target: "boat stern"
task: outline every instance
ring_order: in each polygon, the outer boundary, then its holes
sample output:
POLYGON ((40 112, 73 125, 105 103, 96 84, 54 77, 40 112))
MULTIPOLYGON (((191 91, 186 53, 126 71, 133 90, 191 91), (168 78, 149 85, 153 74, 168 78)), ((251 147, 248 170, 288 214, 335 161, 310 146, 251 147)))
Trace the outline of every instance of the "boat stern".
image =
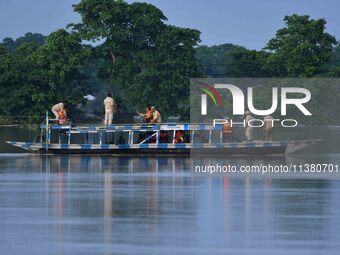
POLYGON ((311 140, 306 140, 296 141, 288 142, 286 152, 288 154, 298 151, 304 148, 312 145, 316 143, 321 141, 323 139, 315 139, 311 140))

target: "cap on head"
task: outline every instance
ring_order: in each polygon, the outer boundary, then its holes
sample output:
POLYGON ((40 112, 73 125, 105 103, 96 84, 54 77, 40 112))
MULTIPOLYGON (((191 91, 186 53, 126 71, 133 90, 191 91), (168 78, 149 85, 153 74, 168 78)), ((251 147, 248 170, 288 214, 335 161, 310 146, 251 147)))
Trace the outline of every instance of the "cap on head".
POLYGON ((155 106, 151 106, 151 109, 154 110, 155 108, 155 106))
POLYGON ((109 93, 108 92, 107 97, 112 97, 112 95, 113 94, 109 93))

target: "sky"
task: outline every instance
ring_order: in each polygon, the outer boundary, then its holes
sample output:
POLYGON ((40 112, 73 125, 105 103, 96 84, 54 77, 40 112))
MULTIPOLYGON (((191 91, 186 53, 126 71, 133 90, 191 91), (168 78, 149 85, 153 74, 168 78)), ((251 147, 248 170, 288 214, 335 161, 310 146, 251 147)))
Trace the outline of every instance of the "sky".
MULTIPOLYGON (((326 31, 333 35, 340 41, 340 0, 218 0, 143 0, 160 8, 168 19, 167 23, 178 26, 199 29, 201 33, 201 45, 217 45, 225 43, 231 43, 244 46, 250 49, 262 49, 269 40, 275 36, 276 30, 284 26, 283 16, 294 14, 309 15, 313 18, 325 18, 327 22, 327 27, 326 31)), ((17 38, 28 32, 34 32, 46 35, 60 28, 64 28, 68 23, 80 22, 80 16, 73 11, 72 5, 80 0, 0 0, 0 41, 7 37, 17 38)), ((129 4, 134 1, 128 0, 129 4)))

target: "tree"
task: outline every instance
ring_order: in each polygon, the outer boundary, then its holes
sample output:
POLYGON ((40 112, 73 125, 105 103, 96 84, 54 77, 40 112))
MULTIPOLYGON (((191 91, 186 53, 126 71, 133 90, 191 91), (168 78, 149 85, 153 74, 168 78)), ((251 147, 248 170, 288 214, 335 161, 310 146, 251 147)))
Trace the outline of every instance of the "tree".
POLYGON ((154 104, 166 115, 173 114, 185 111, 189 92, 189 78, 197 74, 194 46, 199 42, 199 32, 196 30, 180 28, 164 24, 166 18, 160 10, 151 4, 141 3, 135 3, 129 4, 120 0, 83 0, 78 4, 74 6, 74 10, 82 15, 82 24, 71 24, 73 29, 79 31, 83 39, 101 42, 96 51, 101 53, 100 57, 103 61, 99 75, 108 82, 115 95, 120 94, 121 100, 126 108, 131 111, 145 109, 145 105, 154 104))
POLYGON ((79 70, 86 62, 90 54, 91 47, 82 44, 80 36, 75 32, 70 33, 65 30, 61 29, 49 35, 46 41, 46 45, 42 46, 32 60, 35 65, 36 75, 41 77, 40 93, 36 93, 32 99, 36 106, 41 112, 48 107, 48 110, 54 103, 61 102, 66 102, 74 112, 76 105, 84 101, 83 97, 87 92, 87 76, 79 70))
POLYGON ((333 52, 333 56, 331 60, 330 60, 328 64, 332 67, 337 66, 335 67, 340 67, 340 45, 339 42, 335 48, 334 46, 333 52))
POLYGON ((327 71, 327 65, 333 55, 332 51, 333 47, 337 43, 335 38, 331 35, 325 32, 325 27, 326 21, 323 19, 314 20, 309 18, 309 16, 300 16, 295 14, 291 16, 285 16, 286 27, 278 30, 275 37, 269 41, 266 47, 260 51, 251 51, 246 49, 236 50, 233 54, 234 60, 232 72, 233 76, 264 77, 312 77, 316 75, 321 75, 327 71))
POLYGON ((277 68, 271 70, 273 74, 278 76, 301 77, 311 77, 321 73, 325 72, 327 62, 331 59, 333 47, 337 43, 335 37, 325 32, 326 21, 323 19, 312 20, 308 15, 300 16, 295 14, 291 16, 285 16, 286 27, 278 30, 275 37, 269 41, 265 49, 272 53, 268 57, 268 67, 277 68), (279 71, 276 66, 280 66, 279 71))
POLYGON ((13 52, 24 43, 31 43, 37 45, 41 45, 45 44, 45 41, 46 37, 41 34, 37 33, 27 33, 22 37, 20 37, 15 40, 9 37, 3 39, 3 41, 0 45, 6 48, 9 52, 13 52))
POLYGON ((87 87, 86 76, 79 71, 79 67, 84 63, 89 54, 89 47, 82 45, 80 37, 75 33, 70 33, 61 29, 49 35, 45 45, 41 46, 26 42, 19 47, 12 53, 5 52, 0 49, 2 55, 0 63, 0 91, 1 95, 0 105, 1 113, 7 115, 31 115, 37 120, 41 119, 45 111, 50 109, 52 105, 60 101, 69 103, 71 109, 83 100, 87 87))
POLYGON ((6 115, 30 115, 32 112, 32 105, 31 96, 34 90, 34 85, 31 80, 31 76, 34 68, 31 64, 30 58, 37 50, 37 46, 30 43, 24 43, 12 54, 6 53, 1 56, 0 69, 0 104, 1 114, 6 115))
POLYGON ((233 69, 234 56, 233 53, 236 50, 240 50, 245 48, 239 46, 228 43, 220 45, 215 45, 210 47, 208 46, 200 46, 196 48, 196 54, 200 73, 205 76, 210 77, 223 77, 230 74, 233 69))
POLYGON ((268 77, 270 74, 266 65, 266 62, 269 54, 263 51, 250 50, 243 48, 240 49, 235 49, 232 54, 234 61, 230 72, 232 77, 268 77))

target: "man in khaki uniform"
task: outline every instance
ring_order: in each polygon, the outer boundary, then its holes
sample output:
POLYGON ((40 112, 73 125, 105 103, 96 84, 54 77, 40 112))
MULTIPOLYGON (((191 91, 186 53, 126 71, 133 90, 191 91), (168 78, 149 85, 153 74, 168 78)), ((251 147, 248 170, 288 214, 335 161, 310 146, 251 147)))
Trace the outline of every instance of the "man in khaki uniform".
POLYGON ((150 119, 150 123, 161 123, 161 113, 160 115, 159 111, 156 110, 154 106, 151 107, 152 116, 153 116, 151 120, 150 119))
POLYGON ((248 141, 252 141, 253 139, 253 127, 249 125, 249 120, 250 122, 253 118, 250 111, 246 111, 245 114, 246 115, 245 120, 245 135, 248 141))
POLYGON ((265 135, 265 141, 272 141, 273 137, 272 136, 273 123, 273 119, 272 116, 268 115, 264 117, 264 122, 263 131, 265 135))
POLYGON ((110 93, 108 93, 106 98, 105 98, 103 103, 105 108, 105 117, 104 124, 107 125, 111 125, 112 123, 113 118, 113 114, 116 113, 116 104, 110 93))

